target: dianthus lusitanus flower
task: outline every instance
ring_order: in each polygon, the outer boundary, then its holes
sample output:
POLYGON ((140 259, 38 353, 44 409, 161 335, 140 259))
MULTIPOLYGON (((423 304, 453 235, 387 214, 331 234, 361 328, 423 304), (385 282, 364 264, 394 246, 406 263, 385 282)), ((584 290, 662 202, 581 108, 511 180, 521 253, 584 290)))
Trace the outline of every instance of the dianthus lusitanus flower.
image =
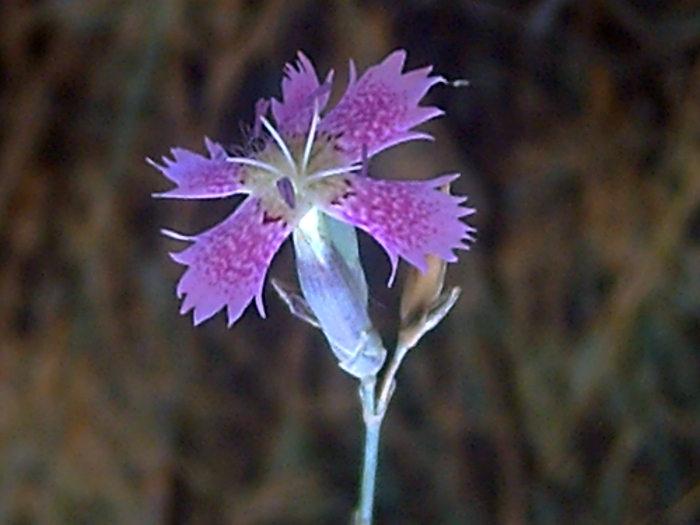
POLYGON ((415 126, 443 114, 439 108, 418 106, 421 99, 432 86, 445 81, 441 76, 430 76, 431 67, 404 72, 405 51, 395 51, 379 64, 369 68, 359 79, 351 60, 348 88, 336 106, 325 113, 332 81, 332 71, 321 84, 310 60, 300 52, 296 62, 285 66, 281 100, 262 100, 257 104, 252 145, 242 149, 245 154, 231 154, 218 143, 205 139, 208 157, 182 148, 172 148, 172 158, 164 157, 161 165, 149 160, 177 187, 156 196, 183 199, 209 199, 248 194, 241 204, 222 222, 198 235, 190 236, 164 231, 170 237, 194 243, 183 251, 171 255, 175 261, 188 267, 177 286, 178 297, 185 296, 180 313, 194 310, 194 324, 199 324, 226 307, 229 326, 237 320, 254 298, 260 315, 265 316, 262 295, 266 273, 277 250, 305 218, 322 213, 369 233, 386 250, 392 266, 391 283, 400 257, 424 272, 427 265, 425 255, 432 254, 452 263, 457 259, 452 249, 466 249, 475 229, 460 220, 475 210, 462 205, 467 199, 450 195, 440 190, 460 175, 446 175, 425 181, 378 180, 367 175, 367 160, 389 147, 414 139, 430 139, 430 135, 412 130, 415 126))

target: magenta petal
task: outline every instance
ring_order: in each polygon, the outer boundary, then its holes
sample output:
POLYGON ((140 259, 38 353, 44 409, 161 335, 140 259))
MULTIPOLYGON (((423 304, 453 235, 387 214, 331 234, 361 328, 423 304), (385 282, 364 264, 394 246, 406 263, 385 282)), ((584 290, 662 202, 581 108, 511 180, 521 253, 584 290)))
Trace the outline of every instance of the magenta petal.
POLYGON ((439 188, 458 178, 458 174, 439 177, 426 181, 396 181, 380 180, 359 176, 348 176, 348 189, 344 194, 321 208, 328 214, 353 225, 369 233, 385 248, 392 265, 392 272, 389 281, 391 285, 395 276, 399 255, 423 272, 427 269, 426 254, 433 254, 451 263, 457 260, 452 249, 468 249, 467 241, 471 241, 474 228, 462 222, 460 218, 474 213, 474 209, 460 206, 467 198, 445 194, 439 188))
MULTIPOLYGON (((225 306, 227 310, 229 327, 237 320, 254 297, 260 316, 265 317, 262 293, 266 273, 273 257, 281 245, 291 232, 290 226, 280 219, 271 219, 263 210, 258 199, 249 197, 225 220, 211 229, 189 239, 195 243, 183 251, 171 255, 175 261, 188 267, 177 287, 178 297, 185 296, 180 312, 185 313, 194 308, 194 325, 198 324, 214 315, 225 306)), ((185 239, 174 233, 174 238, 185 239)))
POLYGON ((178 186, 174 189, 153 195, 157 197, 189 199, 208 198, 219 198, 226 197, 241 191, 242 185, 240 179, 241 165, 227 161, 227 155, 223 147, 217 143, 205 138, 205 144, 209 154, 209 158, 182 148, 175 148, 171 150, 174 160, 164 156, 161 165, 150 159, 146 159, 148 163, 156 168, 178 186))
POLYGON ((329 89, 323 89, 320 85, 317 74, 312 63, 303 53, 299 52, 295 65, 287 63, 284 69, 285 76, 282 82, 282 89, 283 101, 271 100, 272 113, 279 131, 284 134, 304 134, 308 132, 313 114, 315 103, 319 112, 325 108, 330 94, 330 84, 332 80, 332 71, 328 75, 325 82, 329 89))
POLYGON ((441 77, 428 75, 433 69, 429 67, 402 73, 406 55, 405 51, 401 50, 391 54, 381 63, 368 69, 358 80, 354 82, 355 72, 354 66, 351 62, 349 85, 346 92, 340 101, 319 124, 319 131, 338 137, 337 142, 349 162, 356 162, 360 160, 363 144, 367 147, 370 156, 399 143, 414 139, 431 138, 426 134, 409 132, 411 128, 443 114, 443 111, 435 107, 419 107, 418 103, 432 86, 445 80, 441 77))

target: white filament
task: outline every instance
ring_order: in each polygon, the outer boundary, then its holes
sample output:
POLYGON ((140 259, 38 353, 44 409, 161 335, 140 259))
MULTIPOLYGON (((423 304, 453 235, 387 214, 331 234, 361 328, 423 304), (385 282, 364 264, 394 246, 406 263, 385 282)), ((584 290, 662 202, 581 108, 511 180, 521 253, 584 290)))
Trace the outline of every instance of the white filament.
POLYGON ((253 158, 243 157, 228 157, 225 161, 229 162, 247 165, 251 166, 256 167, 282 177, 287 176, 273 165, 263 162, 253 158))
POLYGON ((293 174, 298 176, 298 173, 296 164, 290 150, 284 140, 276 129, 272 125, 267 118, 261 116, 261 121, 262 123, 273 138, 283 154, 289 165, 291 169, 293 174))
POLYGON ((351 166, 344 166, 322 170, 314 173, 308 177, 308 181, 316 180, 332 176, 360 171, 362 169, 362 165, 353 165, 351 166))
POLYGON ((309 131, 305 144, 302 159, 301 167, 302 173, 306 173, 307 170, 312 148, 320 118, 318 106, 318 99, 314 98, 314 108, 309 131))

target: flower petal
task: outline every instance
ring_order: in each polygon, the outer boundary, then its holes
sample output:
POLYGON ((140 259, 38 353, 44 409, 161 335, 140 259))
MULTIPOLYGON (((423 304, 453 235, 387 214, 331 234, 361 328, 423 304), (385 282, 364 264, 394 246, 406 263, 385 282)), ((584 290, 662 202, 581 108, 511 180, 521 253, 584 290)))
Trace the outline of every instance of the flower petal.
POLYGON ((329 72, 323 87, 319 83, 318 76, 312 63, 303 53, 299 52, 296 64, 287 63, 284 69, 285 77, 282 82, 282 90, 283 98, 282 102, 275 99, 271 100, 272 113, 279 131, 283 134, 304 134, 308 132, 316 103, 319 113, 325 107, 329 98, 333 72, 329 72))
POLYGON ((265 317, 262 294, 265 275, 273 257, 293 229, 280 218, 272 218, 265 212, 258 198, 248 197, 228 218, 208 231, 190 238, 185 238, 176 234, 165 233, 181 240, 190 240, 195 243, 184 251, 170 255, 176 262, 188 266, 177 287, 177 297, 186 296, 179 313, 194 309, 194 324, 198 325, 226 306, 229 327, 237 320, 254 297, 260 316, 265 317))
POLYGON ((174 160, 164 156, 161 165, 150 159, 146 159, 148 163, 158 169, 166 177, 178 186, 166 192, 155 194, 156 197, 189 199, 208 198, 222 198, 240 192, 242 188, 241 177, 241 165, 226 161, 228 156, 221 145, 205 137, 205 144, 209 154, 209 158, 182 148, 175 148, 171 150, 174 160))
POLYGON ((460 206, 467 197, 454 197, 438 189, 459 177, 458 173, 424 181, 393 181, 373 179, 356 175, 346 176, 347 188, 343 194, 326 203, 318 203, 319 207, 331 216, 349 223, 369 233, 385 248, 392 265, 389 286, 394 281, 399 255, 423 272, 427 269, 426 254, 433 254, 449 262, 455 262, 457 258, 452 249, 468 249, 466 242, 473 240, 474 228, 458 219, 474 213, 474 209, 460 206))
POLYGON ((429 76, 431 67, 414 70, 407 73, 402 73, 406 55, 406 51, 400 50, 391 54, 382 63, 369 68, 356 82, 354 63, 350 68, 350 81, 346 92, 339 102, 320 123, 319 131, 338 137, 337 142, 340 148, 345 153, 347 162, 358 162, 362 154, 362 147, 366 145, 369 157, 396 144, 410 140, 432 138, 427 134, 409 131, 414 127, 426 121, 441 115, 443 111, 435 107, 419 107, 418 103, 432 86, 445 80, 440 76, 429 76))

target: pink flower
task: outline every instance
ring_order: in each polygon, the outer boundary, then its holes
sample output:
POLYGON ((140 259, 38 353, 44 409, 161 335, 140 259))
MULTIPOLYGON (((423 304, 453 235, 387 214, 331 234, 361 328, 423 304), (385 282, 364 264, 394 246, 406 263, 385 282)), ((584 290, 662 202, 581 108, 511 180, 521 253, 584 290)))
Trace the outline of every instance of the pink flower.
POLYGON ((230 156, 220 144, 205 139, 208 157, 180 148, 172 148, 172 159, 164 157, 161 165, 146 159, 177 186, 157 197, 188 199, 224 198, 239 193, 249 194, 242 204, 222 222, 199 235, 187 236, 164 230, 167 236, 194 243, 182 252, 170 254, 175 261, 188 267, 177 286, 178 297, 185 296, 180 313, 194 309, 194 324, 199 324, 226 307, 230 327, 254 298, 260 315, 265 316, 262 295, 265 276, 275 254, 304 216, 314 208, 369 233, 385 248, 392 265, 391 284, 400 256, 424 272, 428 253, 453 263, 457 259, 452 249, 467 249, 474 229, 459 219, 475 211, 461 205, 467 198, 448 195, 438 188, 458 178, 458 173, 423 181, 394 181, 373 179, 365 174, 367 159, 390 147, 409 140, 432 138, 412 128, 444 113, 438 108, 417 105, 431 86, 445 81, 440 77, 430 75, 430 67, 402 73, 406 52, 395 51, 379 64, 369 68, 358 80, 352 60, 348 88, 337 105, 321 117, 329 97, 332 71, 321 85, 311 61, 300 52, 296 64, 286 64, 282 88, 282 100, 260 101, 256 107, 256 128, 261 145, 241 156, 230 156), (270 108, 275 126, 265 117, 270 108))

